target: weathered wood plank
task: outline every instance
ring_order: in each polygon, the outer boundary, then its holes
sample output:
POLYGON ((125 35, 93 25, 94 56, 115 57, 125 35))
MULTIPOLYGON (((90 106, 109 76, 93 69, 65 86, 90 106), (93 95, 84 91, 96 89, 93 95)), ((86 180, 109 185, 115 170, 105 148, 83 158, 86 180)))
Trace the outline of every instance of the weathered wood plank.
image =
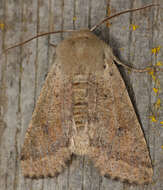
MULTIPOLYGON (((151 190, 153 189, 162 190, 163 186, 163 162, 162 155, 163 151, 161 148, 163 141, 163 128, 160 127, 160 121, 163 121, 163 110, 161 106, 154 110, 154 105, 159 98, 163 102, 163 92, 156 93, 151 89, 156 88, 163 89, 163 77, 162 73, 156 73, 153 77, 159 80, 160 84, 156 83, 149 74, 142 74, 130 72, 120 68, 128 87, 129 93, 134 104, 147 140, 149 146, 154 168, 154 183, 150 185, 140 187, 131 185, 127 185, 120 182, 101 177, 88 158, 79 157, 73 156, 72 163, 58 177, 51 179, 30 180, 22 177, 19 159, 21 148, 26 130, 32 114, 36 100, 39 94, 47 73, 54 60, 55 48, 48 46, 49 42, 57 44, 69 34, 58 34, 42 38, 31 42, 22 47, 13 49, 1 57, 0 62, 0 180, 0 189, 5 190, 33 190, 37 189, 56 190, 75 190, 79 189, 86 190, 100 190, 110 189, 121 190, 151 190), (150 116, 159 113, 158 122, 151 122, 150 116)), ((5 29, 0 28, 0 39, 1 49, 17 42, 23 41, 39 32, 49 31, 63 29, 77 29, 91 27, 105 16, 109 7, 112 13, 131 8, 140 7, 148 3, 159 2, 163 6, 163 2, 155 0, 151 1, 141 0, 134 1, 126 0, 61 0, 53 0, 45 1, 41 0, 35 1, 30 0, 16 1, 8 1, 0 0, 0 23, 5 23, 5 29)), ((129 64, 136 68, 143 68, 147 66, 154 65, 159 61, 163 63, 163 53, 162 48, 157 55, 152 54, 151 50, 156 47, 163 46, 163 8, 158 9, 158 7, 124 15, 113 19, 109 28, 105 24, 98 29, 95 33, 101 38, 108 42, 113 49, 115 53, 123 63, 129 64), (138 26, 135 31, 133 26, 138 26)))

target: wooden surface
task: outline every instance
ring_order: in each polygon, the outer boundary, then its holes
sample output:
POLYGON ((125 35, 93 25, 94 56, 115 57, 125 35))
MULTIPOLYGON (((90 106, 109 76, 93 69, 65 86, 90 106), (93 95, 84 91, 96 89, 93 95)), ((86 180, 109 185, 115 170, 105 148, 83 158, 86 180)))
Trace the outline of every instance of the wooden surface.
MULTIPOLYGON (((163 73, 157 73, 153 75, 146 73, 143 74, 125 71, 122 67, 120 69, 123 75, 132 100, 144 131, 149 148, 154 170, 153 184, 144 186, 134 186, 111 180, 100 176, 98 172, 93 166, 90 160, 86 158, 74 156, 69 164, 67 169, 57 177, 52 179, 43 179, 37 180, 25 179, 22 177, 20 165, 20 153, 23 142, 24 136, 34 108, 36 100, 39 94, 49 68, 53 64, 53 60, 55 53, 55 48, 49 46, 49 42, 57 44, 68 34, 58 34, 41 38, 33 41, 21 47, 13 49, 4 55, 0 57, 0 190, 103 190, 163 190, 163 150, 161 147, 163 144, 163 128, 160 123, 163 119, 163 73), (156 122, 149 117, 157 115, 156 122), (157 94, 153 91, 158 89, 157 94), (157 102, 157 106, 153 105, 157 102), (159 99, 161 103, 159 106, 159 99)), ((99 0, 39 0, 35 1, 31 0, 16 0, 14 1, 0 0, 0 45, 1 51, 11 45, 29 38, 38 33, 43 32, 61 29, 78 29, 93 26, 107 14, 108 7, 112 13, 131 8, 141 7, 150 3, 161 3, 162 8, 158 9, 158 7, 120 16, 110 21, 110 28, 106 27, 106 23, 95 32, 95 33, 112 47, 116 55, 123 63, 132 65, 133 67, 140 68, 157 64, 159 61, 163 63, 163 4, 162 0, 99 0), (152 51, 152 48, 161 46, 159 53, 155 55, 152 51), (138 27, 135 31, 134 26, 138 27)))

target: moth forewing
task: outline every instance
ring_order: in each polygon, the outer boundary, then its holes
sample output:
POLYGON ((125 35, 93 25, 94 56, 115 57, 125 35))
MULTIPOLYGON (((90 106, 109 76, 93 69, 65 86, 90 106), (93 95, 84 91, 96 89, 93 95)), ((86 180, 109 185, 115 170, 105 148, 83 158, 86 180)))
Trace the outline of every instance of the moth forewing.
POLYGON ((145 139, 123 80, 114 62, 114 56, 110 47, 100 40, 88 30, 83 30, 74 32, 72 36, 66 39, 57 47, 55 65, 51 69, 44 84, 29 126, 26 135, 22 153, 22 167, 24 175, 29 177, 54 176, 62 171, 65 166, 66 160, 70 159, 71 154, 86 155, 93 160, 94 164, 99 170, 102 175, 108 175, 112 178, 118 178, 122 181, 126 180, 130 183, 142 184, 151 182, 153 173, 151 162, 145 139))

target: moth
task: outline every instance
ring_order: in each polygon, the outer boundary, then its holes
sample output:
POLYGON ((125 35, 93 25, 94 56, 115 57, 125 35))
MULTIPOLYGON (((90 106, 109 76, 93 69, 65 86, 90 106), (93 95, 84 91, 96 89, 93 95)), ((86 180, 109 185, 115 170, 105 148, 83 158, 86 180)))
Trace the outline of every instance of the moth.
POLYGON ((125 84, 115 63, 122 64, 114 55, 110 47, 87 29, 84 30, 74 31, 71 36, 61 42, 56 49, 56 54, 55 63, 50 70, 42 89, 33 114, 32 119, 26 132, 24 143, 21 154, 21 165, 24 176, 37 178, 51 176, 55 176, 63 170, 66 166, 66 162, 70 159, 72 154, 88 156, 99 170, 102 175, 109 175, 112 179, 119 178, 122 182, 127 180, 130 183, 144 184, 152 181, 153 170, 146 142, 139 122, 128 94, 125 84))

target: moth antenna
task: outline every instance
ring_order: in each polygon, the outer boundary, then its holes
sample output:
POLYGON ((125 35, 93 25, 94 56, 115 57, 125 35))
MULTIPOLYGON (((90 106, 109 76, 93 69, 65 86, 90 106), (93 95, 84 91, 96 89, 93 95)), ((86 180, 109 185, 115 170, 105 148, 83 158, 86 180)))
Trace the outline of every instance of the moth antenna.
POLYGON ((148 72, 152 70, 153 68, 154 67, 149 67, 142 69, 137 69, 125 64, 124 64, 119 60, 117 60, 119 59, 114 56, 113 59, 118 65, 120 65, 129 70, 132 70, 134 72, 140 72, 138 73, 148 72))
POLYGON ((155 66, 147 67, 143 69, 137 69, 130 66, 122 63, 119 59, 114 56, 113 59, 118 65, 120 65, 129 70, 133 70, 131 71, 141 73, 148 72, 154 70, 156 72, 163 72, 163 68, 159 68, 155 66))
POLYGON ((30 38, 29 39, 22 42, 18 44, 12 46, 4 50, 3 53, 13 48, 17 47, 22 46, 27 43, 35 39, 46 35, 53 34, 61 33, 68 32, 72 32, 76 30, 59 30, 57 31, 48 32, 44 33, 38 34, 37 35, 30 38))
POLYGON ((154 6, 161 6, 158 4, 151 4, 140 8, 130 9, 117 13, 111 16, 108 16, 100 21, 99 23, 91 28, 90 31, 93 31, 102 24, 108 20, 112 19, 113 18, 122 14, 123 14, 136 11, 148 8, 154 6))

